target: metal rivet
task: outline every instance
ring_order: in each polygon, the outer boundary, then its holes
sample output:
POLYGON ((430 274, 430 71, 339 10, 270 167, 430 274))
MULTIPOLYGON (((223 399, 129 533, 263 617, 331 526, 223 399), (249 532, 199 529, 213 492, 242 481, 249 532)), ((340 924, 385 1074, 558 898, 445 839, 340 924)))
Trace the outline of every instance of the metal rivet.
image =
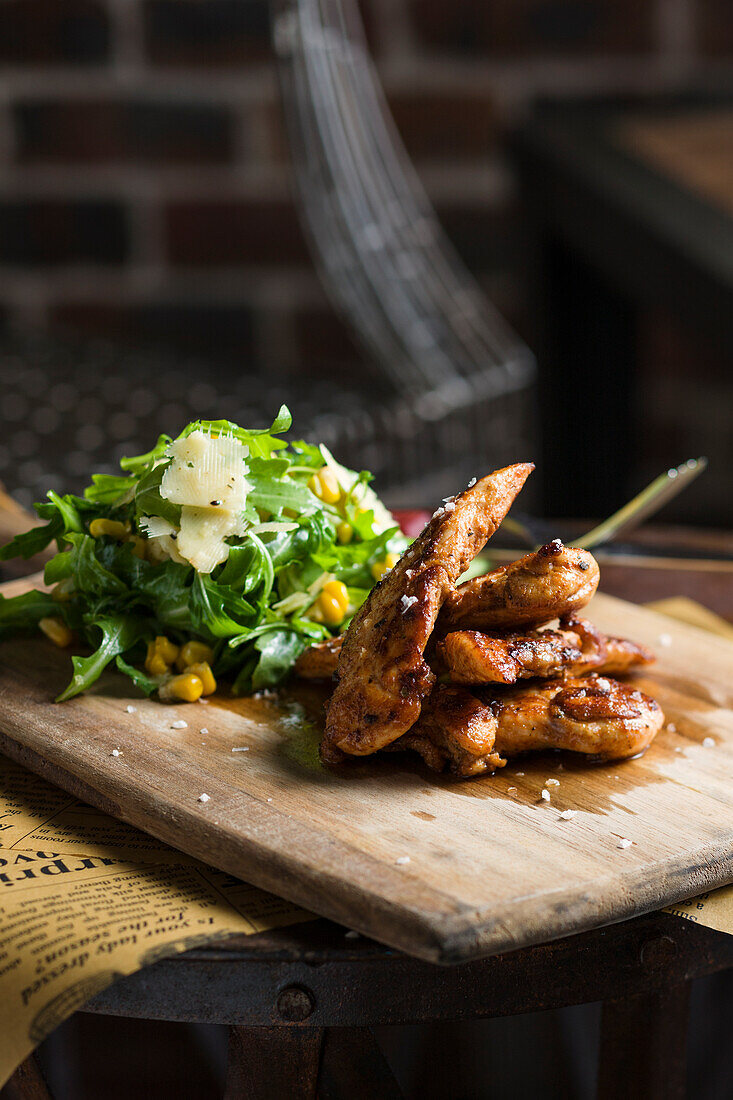
POLYGON ((642 944, 640 952, 640 962, 646 966, 656 966, 661 965, 669 961, 677 954, 678 948, 674 940, 668 936, 658 936, 648 940, 642 944))
POLYGON ((315 998, 309 990, 302 986, 292 985, 283 989, 279 994, 277 1000, 277 1012, 283 1019, 293 1022, 303 1021, 311 1015, 316 1006, 315 998))

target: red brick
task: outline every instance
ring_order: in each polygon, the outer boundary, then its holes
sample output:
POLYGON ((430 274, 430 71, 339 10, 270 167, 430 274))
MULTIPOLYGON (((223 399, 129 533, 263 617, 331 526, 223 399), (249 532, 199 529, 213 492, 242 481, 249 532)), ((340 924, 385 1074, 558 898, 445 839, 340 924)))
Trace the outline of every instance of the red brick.
POLYGON ((363 355, 349 326, 338 316, 334 310, 325 306, 321 308, 298 311, 294 317, 295 333, 299 360, 308 365, 337 369, 363 361, 363 355))
POLYGON ((487 154, 495 132, 492 104, 489 95, 435 92, 422 93, 400 93, 389 96, 389 105, 398 128, 410 154, 417 158, 482 156, 487 154))
POLYGON ((15 104, 13 111, 16 126, 18 158, 23 163, 95 163, 140 161, 146 163, 223 163, 231 160, 233 153, 232 119, 226 108, 203 103, 174 103, 110 100, 62 100, 34 100, 15 104))
POLYGON ((253 321, 250 308, 246 304, 214 303, 173 299, 164 301, 129 304, 86 301, 67 301, 56 304, 51 311, 51 321, 54 326, 69 333, 108 338, 130 344, 151 345, 182 350, 215 358, 240 357, 251 359, 253 355, 253 321))
POLYGON ((625 53, 651 50, 654 44, 654 0, 451 0, 450 4, 438 0, 408 0, 411 17, 418 39, 433 49, 469 54, 484 54, 504 56, 575 53, 625 53))
POLYGON ((79 263, 118 264, 126 260, 129 250, 127 217, 123 206, 113 201, 73 201, 38 199, 0 201, 0 263, 25 267, 79 263))
POLYGON ((34 64, 89 65, 107 61, 110 51, 108 18, 104 5, 94 0, 4 0, 0 5, 0 62, 7 64, 34 64))
POLYGON ((706 54, 716 56, 724 56, 733 54, 733 11, 729 0, 697 0, 696 6, 699 48, 706 54))
POLYGON ((268 5, 266 0, 146 0, 143 7, 146 43, 148 55, 154 62, 165 65, 206 66, 234 66, 254 60, 271 58, 268 5))
POLYGON ((168 257, 172 263, 181 266, 234 266, 309 263, 309 254, 293 205, 279 200, 232 200, 170 202, 165 212, 165 229, 168 257))

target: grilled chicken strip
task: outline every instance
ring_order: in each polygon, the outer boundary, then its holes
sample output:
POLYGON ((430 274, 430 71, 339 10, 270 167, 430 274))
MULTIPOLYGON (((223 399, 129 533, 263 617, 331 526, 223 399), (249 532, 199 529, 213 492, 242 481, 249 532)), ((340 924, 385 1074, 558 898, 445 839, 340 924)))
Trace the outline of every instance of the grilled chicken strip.
POLYGON ((492 709, 464 688, 448 685, 438 685, 424 705, 418 723, 402 737, 387 747, 386 751, 416 750, 430 767, 438 772, 449 766, 451 771, 460 776, 475 776, 487 771, 492 772, 506 763, 494 749, 497 727, 497 721, 492 709))
POLYGON ((415 749, 433 770, 441 771, 448 765, 456 775, 469 776, 492 770, 506 762, 503 758, 534 750, 561 749, 577 752, 608 761, 632 757, 645 750, 663 724, 665 717, 655 700, 629 686, 607 678, 590 676, 510 689, 500 695, 472 694, 465 688, 440 685, 424 708, 419 722, 404 736, 390 746, 390 750, 415 749))
POLYGON ((561 630, 547 630, 501 635, 491 635, 471 630, 458 631, 448 634, 435 650, 438 665, 447 669, 453 683, 472 685, 492 683, 512 684, 521 679, 536 677, 581 676, 593 670, 614 675, 622 674, 637 666, 650 663, 655 659, 650 650, 631 641, 604 635, 585 620, 563 620, 561 630))
POLYGON ((444 599, 474 557, 498 527, 534 466, 524 463, 495 471, 437 510, 420 535, 384 579, 374 587, 347 630, 338 664, 336 688, 328 705, 325 733, 321 748, 322 759, 331 763, 343 759, 342 754, 367 755, 385 747, 410 729, 418 719, 423 702, 436 680, 423 655, 444 599))
POLYGON ((295 662, 294 670, 297 676, 305 679, 316 680, 330 680, 336 671, 340 652, 342 647, 344 635, 338 635, 313 644, 306 649, 295 662))
POLYGON ((599 567, 592 554, 585 550, 565 547, 559 539, 501 568, 460 585, 446 598, 438 622, 438 629, 442 633, 463 629, 471 629, 489 632, 537 627, 577 611, 587 604, 595 592, 599 582, 599 567))
POLYGON ((604 760, 618 760, 637 755, 647 748, 663 724, 665 716, 656 701, 629 685, 604 677, 588 676, 511 689, 489 703, 497 721, 495 752, 509 756, 531 750, 562 749, 594 756, 604 760))

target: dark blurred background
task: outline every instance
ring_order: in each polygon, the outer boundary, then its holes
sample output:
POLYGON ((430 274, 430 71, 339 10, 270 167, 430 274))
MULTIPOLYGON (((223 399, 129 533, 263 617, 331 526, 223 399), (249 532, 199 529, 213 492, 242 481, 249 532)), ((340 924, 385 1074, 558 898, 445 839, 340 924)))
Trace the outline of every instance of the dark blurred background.
MULTIPOLYGON (((0 324, 7 340, 2 361, 0 476, 23 504, 60 476, 75 484, 162 425, 177 431, 192 407, 208 414, 228 402, 244 418, 249 412, 241 378, 259 378, 256 407, 299 392, 309 427, 328 394, 376 372, 320 286, 291 196, 287 147, 266 0, 3 0, 0 7, 0 324), (145 349, 128 362, 120 348, 145 349)), ((544 453, 536 430, 517 429, 515 446, 543 461, 546 486, 536 506, 551 514, 602 515, 666 466, 708 452, 712 471, 667 514, 719 526, 733 517, 725 480, 731 464, 729 338, 689 319, 661 292, 624 311, 624 271, 616 272, 613 303, 589 331, 584 248, 538 262, 538 218, 547 160, 534 160, 507 139, 536 117, 538 100, 560 100, 560 120, 579 104, 618 103, 645 117, 651 103, 711 95, 716 103, 732 85, 733 21, 728 0, 361 0, 368 41, 400 133, 448 235, 480 285, 540 358, 539 417, 544 453), (570 327, 584 330, 584 355, 561 334, 548 352, 541 324, 543 281, 551 283, 551 308, 570 301, 570 327), (577 391, 602 395, 602 404, 578 402, 577 391)), ((729 217, 733 192, 733 128, 725 107, 720 130, 708 135, 705 152, 718 151, 712 180, 674 180, 729 217)), ((666 166, 664 141, 631 130, 621 159, 646 141, 647 173, 666 166)), ((585 212, 579 235, 602 229, 606 213, 602 201, 585 212)), ((646 279, 631 248, 627 264, 646 279)), ((672 271, 679 257, 671 251, 663 260, 672 271)))

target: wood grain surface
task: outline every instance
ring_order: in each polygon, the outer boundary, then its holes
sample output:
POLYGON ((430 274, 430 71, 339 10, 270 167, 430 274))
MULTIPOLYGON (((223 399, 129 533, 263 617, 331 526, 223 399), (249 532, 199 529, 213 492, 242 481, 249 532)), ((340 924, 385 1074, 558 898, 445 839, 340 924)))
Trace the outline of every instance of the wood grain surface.
MULTIPOLYGON (((43 640, 11 641, 0 646, 0 750, 83 799, 146 830, 189 853, 406 952, 434 961, 456 962, 546 940, 628 917, 733 880, 733 645, 697 629, 607 596, 596 596, 589 613, 605 631, 627 634, 658 649, 660 663, 638 683, 660 700, 670 723, 644 757, 620 764, 594 765, 555 753, 518 759, 495 776, 465 782, 431 774, 408 755, 365 760, 339 769, 323 769, 317 758, 322 697, 312 686, 274 698, 213 698, 209 704, 167 706, 135 696, 124 679, 112 673, 91 694, 57 706, 51 700, 69 677, 69 655, 43 640), (548 779, 557 779, 549 805, 540 798, 548 779), (578 810, 572 821, 559 820, 561 809, 578 810), (619 849, 620 837, 634 842, 619 849)), ((2 589, 17 592, 28 580, 2 589)))

